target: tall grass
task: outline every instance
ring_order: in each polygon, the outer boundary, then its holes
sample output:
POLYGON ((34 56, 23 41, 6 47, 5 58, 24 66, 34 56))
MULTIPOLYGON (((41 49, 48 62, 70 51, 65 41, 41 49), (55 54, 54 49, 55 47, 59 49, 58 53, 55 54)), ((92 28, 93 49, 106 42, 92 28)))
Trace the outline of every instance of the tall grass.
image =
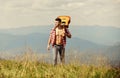
MULTIPOLYGON (((120 78, 120 69, 118 68, 114 68, 107 64, 103 64, 99 63, 102 65, 88 64, 82 63, 78 61, 76 56, 76 59, 70 58, 68 59, 74 59, 72 60, 68 63, 63 65, 58 64, 57 66, 53 66, 52 64, 45 61, 44 58, 48 56, 47 55, 43 55, 35 54, 34 52, 30 51, 22 55, 14 57, 14 59, 0 60, 0 78, 120 78)), ((96 57, 97 62, 99 60, 103 62, 104 63, 103 57, 99 58, 101 57, 96 57)), ((94 58, 95 60, 95 57, 94 58)))

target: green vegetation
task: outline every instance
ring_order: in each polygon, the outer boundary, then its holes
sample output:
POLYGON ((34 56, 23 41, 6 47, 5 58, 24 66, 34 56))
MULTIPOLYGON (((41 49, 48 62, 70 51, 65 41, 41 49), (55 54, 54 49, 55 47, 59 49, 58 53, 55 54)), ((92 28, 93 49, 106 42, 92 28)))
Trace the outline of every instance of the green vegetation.
POLYGON ((112 68, 112 67, 108 65, 104 65, 98 66, 92 65, 80 64, 76 62, 72 62, 68 64, 62 65, 53 66, 52 64, 42 61, 38 60, 36 56, 36 55, 31 54, 31 55, 26 54, 24 55, 20 57, 20 56, 13 59, 7 60, 0 60, 0 78, 120 78, 120 69, 118 68, 112 68), (35 57, 32 57, 33 56, 35 57))

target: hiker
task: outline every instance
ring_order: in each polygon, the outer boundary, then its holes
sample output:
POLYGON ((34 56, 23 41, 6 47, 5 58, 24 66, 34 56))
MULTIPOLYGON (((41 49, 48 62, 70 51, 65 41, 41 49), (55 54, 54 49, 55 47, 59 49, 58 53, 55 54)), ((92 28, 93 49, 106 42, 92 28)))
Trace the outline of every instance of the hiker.
POLYGON ((50 36, 48 40, 47 50, 50 50, 50 44, 52 44, 54 59, 54 65, 57 65, 58 54, 58 52, 60 56, 60 60, 63 65, 65 62, 65 50, 66 40, 66 36, 69 38, 71 38, 71 35, 68 29, 69 28, 64 27, 64 22, 62 25, 61 23, 61 19, 60 18, 56 18, 55 21, 55 25, 52 29, 50 33, 50 36))

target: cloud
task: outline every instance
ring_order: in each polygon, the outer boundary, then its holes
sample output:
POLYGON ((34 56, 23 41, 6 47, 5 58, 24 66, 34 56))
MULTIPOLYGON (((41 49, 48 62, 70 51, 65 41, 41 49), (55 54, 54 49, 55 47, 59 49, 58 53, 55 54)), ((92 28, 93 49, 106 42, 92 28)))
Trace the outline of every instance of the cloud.
POLYGON ((53 0, 55 1, 51 0, 43 0, 45 1, 41 0, 10 0, 12 1, 6 0, 8 1, 1 0, 1 2, 0 2, 2 5, 2 9, 9 11, 12 10, 23 9, 30 10, 28 9, 35 11, 33 10, 46 11, 50 11, 50 10, 54 11, 58 10, 60 11, 64 10, 62 11, 69 10, 74 10, 82 6, 83 4, 84 6, 83 0, 79 1, 80 0, 73 0, 75 1, 69 0, 65 0, 67 1, 61 0, 53 0))
POLYGON ((37 0, 35 1, 34 2, 32 6, 33 9, 45 10, 48 11, 46 10, 50 11, 48 10, 56 11, 57 10, 61 11, 64 10, 62 11, 68 10, 72 10, 78 8, 84 4, 81 2, 75 1, 71 1, 65 0, 67 1, 61 0, 56 0, 52 1, 48 0, 40 1, 41 0, 37 0))
POLYGON ((120 0, 84 0, 0 0, 0 17, 1 15, 0 22, 0 28, 3 27, 18 27, 24 25, 22 26, 29 25, 42 25, 46 24, 46 20, 48 22, 47 24, 51 23, 54 18, 59 15, 69 15, 72 17, 72 21, 71 24, 74 25, 93 25, 110 26, 119 27, 120 25, 119 21, 120 19, 120 0), (24 22, 23 20, 24 18, 24 22))

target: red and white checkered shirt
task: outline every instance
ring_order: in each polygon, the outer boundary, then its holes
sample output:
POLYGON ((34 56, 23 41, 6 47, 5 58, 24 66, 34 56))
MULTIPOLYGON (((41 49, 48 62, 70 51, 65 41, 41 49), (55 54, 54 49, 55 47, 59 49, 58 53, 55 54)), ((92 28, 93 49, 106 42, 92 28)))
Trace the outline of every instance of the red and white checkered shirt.
MULTIPOLYGON (((50 33, 50 43, 52 44, 53 48, 56 43, 56 30, 53 28, 50 33)), ((66 44, 66 36, 64 36, 62 40, 64 41, 62 41, 63 43, 64 48, 66 44)), ((65 28, 65 33, 70 34, 72 33, 70 33, 68 28, 65 28)))

